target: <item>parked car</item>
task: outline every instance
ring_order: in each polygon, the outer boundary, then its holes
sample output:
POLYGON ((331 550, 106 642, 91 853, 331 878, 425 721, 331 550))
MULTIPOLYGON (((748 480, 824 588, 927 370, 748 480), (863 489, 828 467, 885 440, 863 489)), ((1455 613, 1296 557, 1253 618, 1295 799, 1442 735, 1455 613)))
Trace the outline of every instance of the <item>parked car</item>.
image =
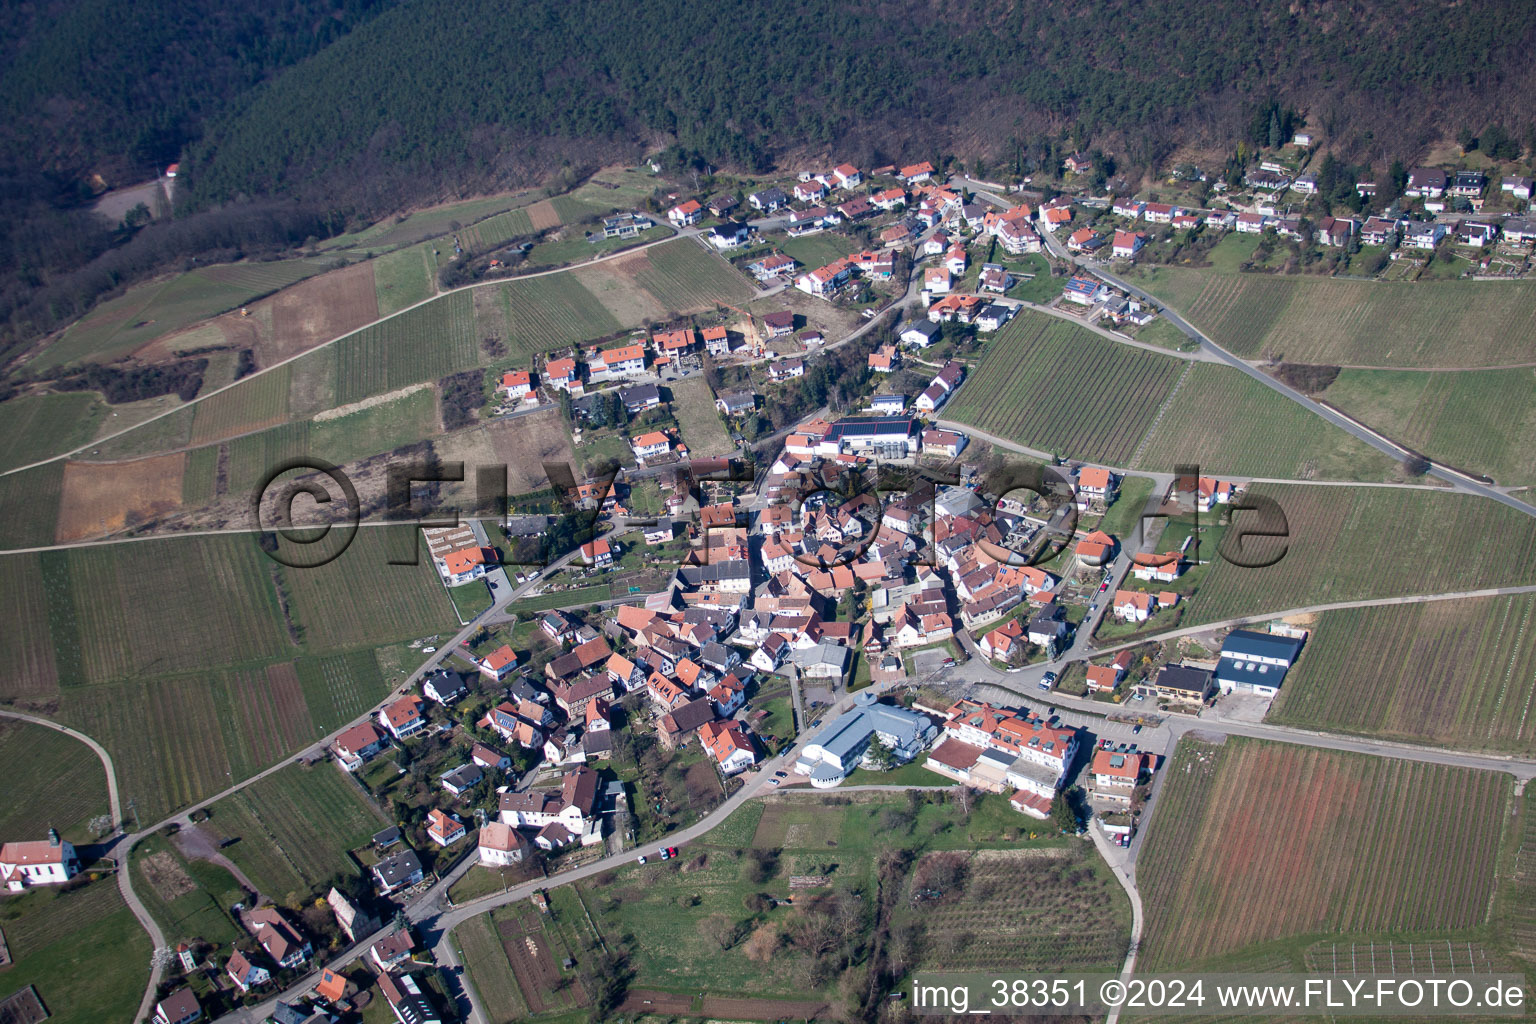
POLYGON ((647 859, 644 855, 640 855, 637 859, 638 864, 643 865, 647 864, 647 859))
POLYGON ((671 855, 668 848, 661 848, 658 852, 658 856, 663 860, 669 860, 671 855))
POLYGON ((781 780, 777 778, 774 778, 769 781, 770 786, 776 787, 780 785, 781 780))
POLYGON ((1105 580, 1101 585, 1098 592, 1102 593, 1108 590, 1110 585, 1110 580, 1105 580))
MULTIPOLYGON (((1133 734, 1139 734, 1142 728, 1141 724, 1138 724, 1133 727, 1133 734)), ((1138 695, 1137 699, 1142 699, 1142 695, 1138 695)))
POLYGON ((668 847, 667 851, 670 856, 674 858, 678 856, 678 849, 675 847, 668 847))

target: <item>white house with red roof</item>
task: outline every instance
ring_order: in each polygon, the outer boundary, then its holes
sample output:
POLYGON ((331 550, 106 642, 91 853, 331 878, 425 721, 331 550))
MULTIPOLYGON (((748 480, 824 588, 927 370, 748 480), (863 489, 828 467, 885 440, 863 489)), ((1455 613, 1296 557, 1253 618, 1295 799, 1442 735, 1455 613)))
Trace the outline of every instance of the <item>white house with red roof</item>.
POLYGON ((664 433, 659 431, 653 431, 641 435, 632 440, 631 447, 636 459, 643 464, 649 459, 653 459, 668 453, 672 447, 671 439, 664 433))
POLYGON ((522 400, 533 394, 533 378, 529 370, 512 370, 504 373, 501 379, 500 389, 507 393, 508 397, 513 400, 522 400))
POLYGON ((457 818, 433 807, 428 813, 427 836, 440 847, 448 847, 466 835, 466 827, 457 818))
POLYGON ((757 759, 753 745, 739 721, 727 719, 707 722, 697 730, 703 749, 713 757, 723 775, 733 775, 755 764, 757 759))
POLYGON ((1133 562, 1132 574, 1138 579, 1145 581, 1174 582, 1183 571, 1184 561, 1182 553, 1178 551, 1173 551, 1158 555, 1136 555, 1138 560, 1133 562), (1142 563, 1141 558, 1147 558, 1149 563, 1142 563))
POLYGON ((688 200, 669 209, 667 215, 669 221, 676 226, 681 227, 697 224, 702 220, 704 212, 703 206, 696 200, 688 200))
POLYGON ((365 721, 349 728, 341 733, 333 743, 333 749, 343 767, 349 771, 353 771, 386 747, 389 739, 372 721, 365 721))
POLYGON ((421 711, 424 701, 419 695, 410 694, 385 706, 379 713, 378 718, 380 724, 398 739, 403 740, 420 732, 426 728, 427 720, 421 711))
POLYGON ((60 838, 56 830, 50 828, 45 840, 10 842, 0 845, 0 878, 10 891, 21 891, 32 886, 64 884, 81 871, 79 858, 72 844, 60 838))
POLYGON ((227 974, 242 993, 247 992, 252 988, 261 986, 269 982, 271 976, 268 970, 252 963, 243 952, 236 950, 230 957, 226 965, 227 974))
POLYGON ((594 540, 581 545, 581 557, 589 565, 599 567, 606 567, 613 564, 613 544, 606 538, 598 538, 594 540))
POLYGON ((934 175, 934 167, 929 161, 919 163, 902 167, 896 176, 910 184, 928 180, 934 175))
POLYGON ((845 163, 835 167, 831 173, 832 180, 839 188, 848 189, 856 187, 862 183, 862 174, 853 164, 845 163))
POLYGON ((570 392, 573 396, 580 394, 583 389, 579 374, 579 368, 575 359, 570 356, 551 360, 545 366, 544 375, 546 383, 555 389, 570 392))
POLYGON ((1143 232, 1133 232, 1122 230, 1116 230, 1111 251, 1116 259, 1132 259, 1147 242, 1147 235, 1143 232))
POLYGON ((479 830, 478 847, 480 863, 488 867, 504 867, 524 861, 530 844, 516 829, 499 821, 489 821, 479 830))
POLYGON ((1123 753, 1101 749, 1095 752, 1090 768, 1098 798, 1110 801, 1129 804, 1133 790, 1146 768, 1147 756, 1140 753, 1123 753))
POLYGON ((599 357, 601 368, 608 378, 643 374, 645 370, 645 350, 642 344, 629 344, 602 351, 599 357))
POLYGON ((478 662, 480 673, 484 676, 496 682, 501 682, 518 667, 518 658, 516 652, 508 645, 504 644, 484 657, 478 662))

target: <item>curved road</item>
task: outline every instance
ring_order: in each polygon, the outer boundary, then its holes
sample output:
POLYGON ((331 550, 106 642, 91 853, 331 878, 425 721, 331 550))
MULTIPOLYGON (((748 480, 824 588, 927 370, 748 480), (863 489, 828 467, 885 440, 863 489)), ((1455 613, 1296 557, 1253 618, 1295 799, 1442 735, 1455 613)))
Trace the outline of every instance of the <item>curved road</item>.
MULTIPOLYGON (((121 832, 123 820, 114 766, 110 755, 103 746, 89 736, 53 721, 14 711, 0 710, 0 718, 16 720, 50 729, 68 736, 88 746, 97 756, 105 772, 113 830, 107 839, 110 849, 107 855, 115 864, 118 887, 126 904, 149 936, 155 950, 166 947, 166 940, 162 931, 134 891, 131 873, 130 856, 132 845, 146 833, 130 837, 121 832)), ((155 961, 149 981, 134 1020, 144 1020, 152 1014, 157 990, 165 972, 155 961)))

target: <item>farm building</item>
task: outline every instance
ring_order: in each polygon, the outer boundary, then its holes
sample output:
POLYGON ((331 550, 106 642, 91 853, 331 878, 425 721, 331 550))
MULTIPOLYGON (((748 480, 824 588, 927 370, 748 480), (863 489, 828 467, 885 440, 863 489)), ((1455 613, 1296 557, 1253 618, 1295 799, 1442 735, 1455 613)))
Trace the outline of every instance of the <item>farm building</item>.
POLYGON ((1222 693, 1227 694, 1240 691, 1268 697, 1275 696, 1289 669, 1299 654, 1303 644, 1302 639, 1239 629, 1229 634, 1222 648, 1215 679, 1222 693))

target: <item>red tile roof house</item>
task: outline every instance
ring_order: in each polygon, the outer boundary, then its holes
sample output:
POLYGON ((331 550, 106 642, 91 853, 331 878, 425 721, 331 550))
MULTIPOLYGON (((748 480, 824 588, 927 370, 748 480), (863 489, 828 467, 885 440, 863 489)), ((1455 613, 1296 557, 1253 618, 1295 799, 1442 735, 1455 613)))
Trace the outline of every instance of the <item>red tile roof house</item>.
POLYGON ((157 1024, 191 1024, 201 1018, 202 1012, 200 1005, 191 989, 184 987, 169 994, 156 1005, 154 1020, 157 1024))
POLYGON ((333 749, 343 767, 349 771, 353 771, 386 747, 388 740, 384 733, 370 721, 353 726, 341 733, 333 743, 333 749))
POLYGON ((402 698, 386 706, 380 711, 378 716, 380 724, 398 739, 403 740, 420 732, 426 728, 427 721, 420 711, 424 702, 422 698, 413 694, 402 698))
POLYGON ((428 814, 427 836, 440 847, 446 847, 463 838, 466 833, 466 828, 460 821, 437 808, 432 808, 428 814))
POLYGON ((1088 666, 1086 688, 1090 692, 1112 691, 1122 677, 1123 671, 1116 666, 1112 664, 1104 666, 1088 666))
POLYGON ((695 224, 702 220, 704 211, 702 205, 696 200, 689 200, 670 209, 667 214, 669 221, 679 227, 687 226, 695 224))
POLYGON ((373 944, 369 950, 369 956, 380 970, 387 970, 409 960, 415 945, 413 937, 407 928, 400 928, 391 932, 373 944))
POLYGON ((62 840, 54 829, 50 828, 46 840, 11 842, 0 845, 0 876, 10 891, 21 891, 31 886, 64 884, 81 871, 80 861, 72 844, 62 840))
POLYGON ((479 668, 482 675, 497 682, 501 681, 517 669, 518 661, 516 653, 509 645, 504 645, 489 654, 479 662, 479 668))
POLYGON ((279 966, 286 968, 297 968, 312 954, 311 944, 300 936, 275 908, 267 907, 248 912, 245 923, 268 954, 279 966))
POLYGON ((226 966, 227 973, 236 986, 242 993, 247 992, 252 988, 266 984, 270 981, 270 972, 264 968, 252 964, 243 952, 236 950, 230 957, 226 966))

